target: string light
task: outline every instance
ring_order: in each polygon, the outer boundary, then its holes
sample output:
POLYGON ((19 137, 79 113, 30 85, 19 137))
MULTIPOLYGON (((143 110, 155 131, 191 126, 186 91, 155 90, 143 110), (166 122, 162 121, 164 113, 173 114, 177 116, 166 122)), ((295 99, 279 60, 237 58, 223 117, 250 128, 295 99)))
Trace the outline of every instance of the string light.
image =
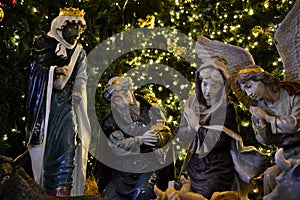
MULTIPOLYGON (((216 14, 215 18, 206 12, 204 10, 205 5, 199 5, 190 0, 177 0, 169 2, 173 7, 168 13, 168 20, 160 18, 159 17, 161 13, 155 13, 156 22, 155 26, 163 27, 167 24, 173 28, 181 28, 188 37, 195 37, 202 34, 222 41, 226 43, 241 45, 247 51, 257 48, 261 44, 260 40, 270 46, 274 46, 273 34, 277 25, 271 23, 267 25, 256 25, 261 27, 261 32, 253 34, 253 30, 245 30, 245 24, 242 23, 245 18, 259 13, 258 9, 248 0, 242 0, 244 9, 233 12, 226 12, 226 9, 220 10, 226 5, 219 2, 215 4, 213 12, 216 14), (182 6, 183 3, 188 5, 182 6)), ((147 50, 142 49, 141 51, 141 56, 135 56, 127 60, 126 63, 130 66, 142 66, 145 60, 150 64, 167 62, 181 59, 179 55, 173 55, 173 53, 147 50)), ((168 107, 177 111, 182 109, 175 103, 179 101, 178 96, 171 95, 166 98, 169 103, 168 107)), ((280 11, 284 9, 287 3, 291 5, 295 2, 294 1, 282 0, 281 3, 277 2, 278 4, 276 8, 280 11)), ((13 46, 18 47, 20 40, 20 36, 16 34, 12 37, 10 39, 13 46)), ((273 1, 265 0, 260 6, 266 9, 270 9, 273 1)), ((129 30, 135 28, 136 24, 132 22, 124 25, 124 30, 129 30)), ((177 86, 181 90, 188 88, 188 85, 178 83, 175 80, 172 84, 177 86)), ((171 114, 168 118, 168 123, 175 125, 179 123, 171 114)), ((146 75, 142 73, 134 73, 141 81, 147 78, 152 79, 152 77, 146 77, 146 75)), ((282 62, 281 58, 274 58, 272 65, 277 67, 281 61, 282 62)), ((38 13, 40 12, 37 8, 33 7, 31 9, 31 13, 38 13)), ((107 51, 110 51, 113 41, 107 43, 107 51)), ((164 92, 166 88, 161 86, 157 88, 159 92, 164 92)), ((94 40, 98 43, 100 43, 101 39, 98 35, 94 40)), ((155 95, 153 88, 153 86, 149 86, 149 91, 155 95)), ((241 125, 247 127, 251 124, 245 121, 241 125)), ((191 63, 191 67, 197 68, 196 63, 191 63)), ((96 86, 100 89, 104 86, 100 83, 96 86)), ((116 3, 115 7, 122 9, 118 3, 116 3)), ((194 76, 194 72, 192 70, 188 75, 194 76)), ((163 100, 158 100, 158 104, 163 104, 163 100)), ((182 152, 180 145, 175 146, 182 152)), ((23 4, 24 0, 20 0, 20 4, 23 4)), ((164 35, 164 33, 156 33, 159 35, 164 35)), ((164 77, 162 72, 159 76, 164 77)), ((168 72, 168 67, 164 69, 168 72)), ((47 15, 43 18, 48 19, 47 15)), ((141 45, 144 47, 147 45, 143 44, 141 45)), ((195 84, 191 83, 194 88, 195 84)), ((184 158, 184 155, 179 158, 184 158)), ((87 46, 90 44, 84 44, 87 46)))

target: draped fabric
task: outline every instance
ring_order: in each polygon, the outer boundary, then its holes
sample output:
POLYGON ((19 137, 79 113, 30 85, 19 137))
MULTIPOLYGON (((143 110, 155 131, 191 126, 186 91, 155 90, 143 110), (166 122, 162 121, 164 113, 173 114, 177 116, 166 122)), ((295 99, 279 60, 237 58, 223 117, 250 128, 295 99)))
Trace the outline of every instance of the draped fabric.
MULTIPOLYGON (((243 182, 249 184, 252 178, 256 176, 262 166, 265 156, 261 155, 254 147, 243 147, 242 138, 238 135, 239 133, 235 108, 228 98, 230 91, 229 77, 223 65, 216 62, 208 65, 205 63, 196 71, 195 82, 195 92, 188 99, 185 104, 184 111, 176 137, 178 138, 182 146, 188 146, 188 153, 182 167, 181 174, 189 176, 191 183, 191 191, 202 194, 209 199, 214 192, 219 192, 231 190, 237 190, 241 196, 245 193, 242 188, 243 182), (202 93, 201 80, 201 70, 208 67, 215 68, 220 72, 223 78, 224 88, 218 100, 212 105, 207 105, 206 101, 202 93), (195 131, 194 123, 199 125, 198 131, 195 131), (193 112, 194 117, 189 116, 189 112, 193 112)), ((210 77, 214 81, 220 81, 218 78, 210 77)))
MULTIPOLYGON (((190 153, 192 154, 187 166, 187 172, 191 180, 191 191, 202 194, 207 198, 210 198, 214 191, 230 191, 233 184, 234 176, 234 165, 230 154, 231 142, 231 138, 227 134, 223 132, 213 131, 208 129, 204 127, 200 127, 191 145, 190 153), (205 145, 214 144, 214 147, 207 147, 205 151, 205 146, 205 145), (206 140, 211 140, 204 143, 202 143, 206 140), (216 136, 211 138, 212 135, 216 136)), ((217 118, 213 119, 215 125, 221 125, 216 122, 222 123, 229 128, 233 130, 237 131, 236 115, 235 114, 234 108, 230 103, 225 107, 221 107, 219 113, 214 115, 224 119, 222 120, 217 118), (224 118, 224 113, 226 117, 224 118)), ((208 125, 211 120, 208 119, 204 125, 208 125)))
POLYGON ((201 159, 199 159, 197 154, 192 154, 187 170, 188 174, 191 179, 191 191, 204 195, 206 198, 210 198, 212 194, 216 191, 228 191, 232 190, 233 181, 234 177, 234 171, 232 159, 229 152, 225 152, 213 153, 212 152, 205 157, 201 159))
POLYGON ((87 117, 86 108, 86 92, 85 84, 87 79, 85 70, 86 66, 85 53, 83 49, 78 47, 68 50, 68 57, 56 56, 55 49, 58 43, 55 39, 45 35, 43 35, 35 41, 32 53, 32 61, 30 67, 26 109, 27 107, 26 129, 33 170, 36 182, 42 185, 48 192, 60 188, 72 188, 74 181, 73 195, 82 195, 85 176, 87 150, 89 142, 90 129, 87 117), (66 84, 61 90, 56 89, 52 86, 57 76, 49 74, 51 68, 60 67, 66 65, 70 65, 70 62, 75 60, 73 71, 66 84), (72 103, 74 93, 80 94, 83 100, 77 105, 72 103), (77 164, 74 163, 75 156, 77 164), (45 115, 48 109, 49 114, 45 115), (77 171, 74 171, 75 164, 77 171), (80 185, 76 182, 80 180, 80 185), (72 179, 75 175, 75 180, 72 179))
MULTIPOLYGON (((125 130, 131 130, 130 135, 123 132, 116 122, 111 111, 102 121, 101 126, 104 132, 109 139, 109 144, 115 156, 115 157, 110 158, 118 160, 116 162, 124 169, 130 169, 131 165, 139 166, 136 173, 134 173, 112 169, 112 174, 103 192, 103 196, 108 199, 115 200, 143 200, 154 199, 155 195, 153 189, 154 184, 160 184, 159 179, 157 176, 157 171, 143 172, 146 168, 154 169, 150 165, 159 165, 159 158, 155 163, 153 160, 149 161, 142 153, 152 152, 154 148, 144 145, 140 145, 137 136, 149 129, 149 125, 151 124, 150 108, 153 106, 140 96, 136 96, 136 102, 141 106, 137 107, 133 105, 130 106, 130 117, 135 127, 133 128, 128 128, 125 130), (132 156, 132 154, 139 153, 141 154, 138 156, 132 156)), ((163 156, 162 154, 157 156, 163 156)))
POLYGON ((26 123, 26 133, 30 144, 41 144, 43 140, 43 136, 45 127, 46 101, 46 97, 48 78, 49 71, 51 66, 62 66, 67 61, 61 58, 62 57, 57 57, 53 49, 55 49, 57 43, 55 39, 48 37, 44 36, 39 39, 35 41, 33 50, 32 61, 30 65, 29 77, 26 108, 27 112, 26 123))
POLYGON ((289 91, 281 87, 279 91, 280 96, 278 100, 272 105, 267 105, 264 100, 258 100, 258 106, 264 110, 270 115, 273 116, 272 120, 267 124, 261 123, 256 117, 252 116, 252 120, 254 128, 256 138, 261 144, 270 145, 274 144, 275 146, 280 147, 287 149, 293 146, 295 147, 299 146, 300 142, 300 135, 298 134, 300 126, 300 96, 297 92, 296 85, 293 86, 296 87, 292 90, 290 87, 289 91))
POLYGON ((195 96, 193 96, 187 101, 186 106, 196 111, 199 115, 200 120, 204 119, 208 120, 200 128, 196 134, 189 127, 185 118, 182 119, 180 127, 177 134, 181 141, 192 141, 189 147, 188 154, 182 167, 181 173, 189 176, 191 180, 191 190, 202 195, 209 199, 214 191, 237 190, 240 194, 244 193, 243 188, 245 184, 249 184, 252 179, 257 176, 263 166, 266 156, 262 154, 253 146, 244 146, 243 141, 240 135, 238 135, 238 128, 236 120, 235 110, 233 104, 224 104, 227 106, 222 106, 215 110, 213 115, 205 109, 203 105, 199 104, 195 96), (209 115, 214 117, 214 119, 210 119, 209 115), (204 143, 215 144, 211 146, 204 143))

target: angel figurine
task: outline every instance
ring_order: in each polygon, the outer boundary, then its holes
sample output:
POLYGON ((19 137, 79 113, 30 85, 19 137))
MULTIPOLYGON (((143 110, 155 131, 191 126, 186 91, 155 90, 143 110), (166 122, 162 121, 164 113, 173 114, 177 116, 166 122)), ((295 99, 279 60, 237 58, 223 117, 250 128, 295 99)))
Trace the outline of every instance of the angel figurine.
POLYGON ((275 157, 276 164, 266 169, 263 175, 264 191, 264 200, 271 199, 282 199, 289 196, 289 199, 300 199, 299 192, 295 193, 295 187, 299 189, 300 185, 298 180, 297 173, 291 173, 299 169, 299 163, 293 166, 290 161, 300 159, 300 136, 298 133, 300 126, 300 84, 299 79, 300 75, 298 66, 299 62, 298 38, 299 24, 299 18, 300 0, 297 0, 291 10, 282 22, 275 34, 276 47, 281 57, 284 64, 285 74, 285 80, 281 81, 275 76, 265 71, 259 66, 255 64, 251 54, 241 48, 231 45, 221 43, 217 41, 210 41, 204 38, 200 38, 198 42, 198 53, 204 58, 212 54, 218 53, 223 54, 228 61, 232 73, 235 78, 235 90, 243 103, 248 107, 252 115, 252 122, 256 138, 261 144, 268 145, 274 145, 281 149, 281 156, 275 157), (242 94, 248 95, 244 98, 242 94), (283 164, 283 159, 286 164, 283 164))

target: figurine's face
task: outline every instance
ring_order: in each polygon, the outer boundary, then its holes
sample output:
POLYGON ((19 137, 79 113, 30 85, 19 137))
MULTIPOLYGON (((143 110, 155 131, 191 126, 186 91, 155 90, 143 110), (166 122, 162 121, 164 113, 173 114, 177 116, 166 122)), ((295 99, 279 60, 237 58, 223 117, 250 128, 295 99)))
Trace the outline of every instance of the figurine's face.
POLYGON ((71 22, 67 21, 67 25, 63 27, 62 32, 63 37, 67 43, 71 44, 72 45, 76 43, 76 42, 79 38, 82 31, 82 27, 78 24, 75 22, 69 23, 71 22))
POLYGON ((123 91, 125 90, 121 90, 117 92, 116 91, 113 97, 112 98, 112 102, 117 106, 120 108, 125 108, 132 104, 134 104, 134 94, 131 90, 123 91))
POLYGON ((201 89, 204 97, 208 106, 210 106, 216 103, 219 99, 222 94, 224 87, 224 85, 220 83, 215 81, 211 78, 203 78, 201 84, 201 89))
POLYGON ((266 93, 266 89, 264 84, 260 81, 256 81, 250 80, 244 83, 245 84, 240 84, 242 90, 249 96, 257 100, 259 100, 263 98, 265 93, 266 93))

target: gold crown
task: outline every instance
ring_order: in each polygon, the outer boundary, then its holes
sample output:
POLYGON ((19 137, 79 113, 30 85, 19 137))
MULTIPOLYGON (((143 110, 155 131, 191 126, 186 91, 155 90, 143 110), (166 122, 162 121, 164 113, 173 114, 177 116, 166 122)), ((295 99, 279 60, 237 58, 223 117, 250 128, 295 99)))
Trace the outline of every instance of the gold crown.
POLYGON ((79 8, 71 8, 73 7, 68 8, 64 7, 66 8, 60 8, 60 12, 59 15, 62 16, 72 16, 81 17, 83 18, 85 14, 84 10, 80 10, 79 8))

